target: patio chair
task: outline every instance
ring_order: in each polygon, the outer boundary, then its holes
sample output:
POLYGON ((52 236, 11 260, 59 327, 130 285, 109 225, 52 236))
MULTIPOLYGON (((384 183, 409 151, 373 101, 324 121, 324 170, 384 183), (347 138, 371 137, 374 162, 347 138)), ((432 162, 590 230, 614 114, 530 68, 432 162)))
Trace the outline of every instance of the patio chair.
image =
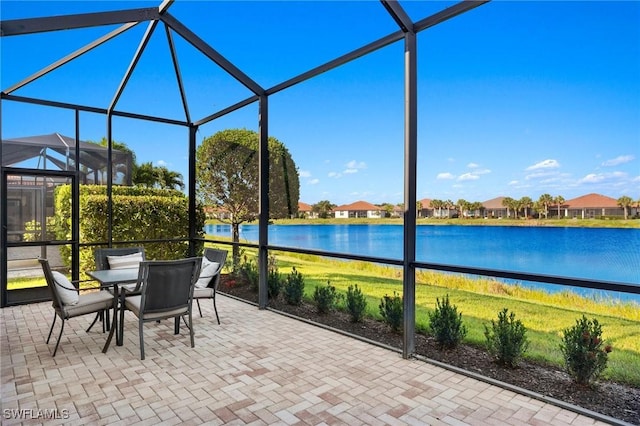
MULTIPOLYGON (((103 270, 130 267, 139 267, 139 261, 143 261, 146 260, 144 247, 138 247, 101 248, 95 249, 94 256, 96 270, 103 270), (141 254, 140 258, 133 258, 133 255, 138 253, 141 254)), ((110 323, 108 313, 107 311, 106 317, 107 331, 110 323)), ((123 284, 129 288, 133 288, 136 284, 123 284)), ((109 287, 108 290, 112 292, 113 287, 109 287)))
MULTIPOLYGON (((125 288, 120 289, 120 336, 123 336, 124 328, 124 310, 130 310, 138 319, 141 359, 145 360, 143 326, 145 322, 156 321, 169 318, 175 318, 175 334, 179 334, 179 323, 182 316, 190 332, 191 347, 195 347, 192 319, 192 305, 194 285, 198 277, 202 260, 201 256, 186 259, 163 261, 145 261, 140 264, 140 268, 138 282, 133 293, 125 288)), ((105 346, 104 353, 109 348, 105 346)))
MULTIPOLYGON (((50 340, 57 317, 62 318, 62 326, 52 356, 55 357, 64 328, 65 323, 68 319, 84 315, 97 313, 96 317, 87 329, 88 333, 102 315, 114 307, 114 316, 117 305, 117 298, 111 293, 104 291, 94 291, 81 295, 79 291, 88 290, 95 290, 106 286, 94 287, 87 289, 78 289, 62 274, 56 271, 52 271, 47 259, 40 258, 39 261, 42 267, 52 300, 52 305, 54 309, 54 317, 46 342, 48 344, 50 340)), ((105 325, 103 322, 103 333, 105 330, 105 325)))
POLYGON ((97 248, 94 253, 95 264, 97 270, 114 269, 118 267, 136 267, 139 265, 132 266, 131 262, 126 263, 121 261, 117 265, 113 264, 117 256, 124 256, 133 255, 137 253, 141 253, 142 261, 146 260, 144 247, 125 247, 121 248, 97 248), (110 261, 109 257, 113 257, 110 265, 110 261))
POLYGON ((216 295, 220 280, 222 268, 224 267, 228 252, 225 250, 219 250, 211 248, 205 248, 203 258, 203 263, 198 281, 196 282, 193 297, 196 301, 200 317, 202 317, 201 308, 199 302, 200 299, 212 299, 215 313, 218 324, 220 324, 216 303, 216 295))

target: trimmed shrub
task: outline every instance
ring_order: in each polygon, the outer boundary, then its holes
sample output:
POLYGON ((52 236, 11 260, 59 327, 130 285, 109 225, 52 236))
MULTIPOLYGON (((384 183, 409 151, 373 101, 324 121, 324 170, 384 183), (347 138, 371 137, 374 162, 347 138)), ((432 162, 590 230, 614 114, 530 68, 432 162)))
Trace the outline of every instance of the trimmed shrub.
POLYGON ((403 321, 403 299, 394 291, 393 297, 389 296, 385 294, 380 303, 379 310, 384 322, 389 325, 394 332, 398 331, 402 327, 403 321))
POLYGON ((429 327, 434 336, 436 341, 441 347, 448 348, 454 348, 463 340, 467 332, 466 328, 462 322, 462 313, 458 313, 456 305, 451 305, 449 299, 448 293, 443 300, 436 299, 437 304, 434 312, 429 314, 429 318, 430 322, 429 327))
MULTIPOLYGON (((33 220, 25 222, 24 227, 25 231, 36 231, 34 232, 26 232, 23 236, 23 241, 42 241, 42 232, 41 225, 40 221, 33 220)), ((55 216, 48 216, 46 219, 46 236, 45 240, 56 240, 56 229, 55 216)))
POLYGON ((280 293, 280 291, 283 285, 283 280, 281 275, 278 270, 276 257, 270 256, 268 260, 267 282, 268 292, 268 297, 271 299, 277 299, 280 293))
MULTIPOLYGON (((183 241, 174 241, 158 243, 144 243, 146 258, 150 260, 157 259, 176 259, 186 257, 189 252, 189 201, 187 196, 179 191, 137 187, 113 186, 112 191, 113 201, 112 210, 113 216, 112 241, 137 241, 171 239, 183 239, 183 241)), ((107 228, 108 224, 106 186, 96 185, 81 185, 79 204, 81 241, 91 243, 105 243, 108 238, 107 228)), ((56 237, 62 240, 71 240, 71 185, 61 185, 55 188, 54 194, 56 237)), ((80 271, 95 270, 94 257, 94 247, 80 249, 80 271)), ((196 237, 202 237, 205 217, 203 207, 199 204, 196 208, 196 237)), ((70 266, 70 245, 61 245, 60 250, 63 260, 70 266)), ((196 253, 201 253, 204 243, 196 241, 196 253)))
POLYGON ((304 294, 304 279, 301 273, 298 272, 294 266, 291 273, 287 275, 284 285, 283 290, 283 295, 286 302, 291 305, 300 305, 304 294))
POLYGON ((313 299, 316 305, 317 312, 321 314, 326 314, 335 309, 336 304, 338 299, 338 295, 334 286, 331 286, 329 280, 326 286, 316 286, 314 292, 313 299))
POLYGON ((496 359, 500 364, 512 367, 516 367, 528 347, 528 341, 526 337, 526 328, 521 321, 515 319, 515 313, 508 313, 508 309, 504 308, 498 315, 498 321, 491 320, 492 326, 490 330, 485 324, 485 330, 484 334, 486 338, 488 350, 496 359))
POLYGON ((356 284, 355 286, 349 286, 346 295, 346 307, 349 314, 352 322, 356 323, 361 321, 363 317, 366 310, 367 303, 366 298, 356 284))
POLYGON ((248 259, 246 255, 245 255, 242 262, 236 271, 237 278, 244 281, 248 283, 252 291, 257 292, 259 289, 259 273, 257 265, 255 261, 251 259, 248 259))
POLYGON ((608 354, 612 350, 611 345, 605 343, 602 338, 602 330, 601 326, 596 319, 590 320, 583 315, 581 319, 576 320, 576 324, 572 327, 565 329, 563 335, 563 342, 559 345, 564 358, 566 370, 575 380, 578 384, 586 385, 597 379, 607 365, 608 359, 608 354))

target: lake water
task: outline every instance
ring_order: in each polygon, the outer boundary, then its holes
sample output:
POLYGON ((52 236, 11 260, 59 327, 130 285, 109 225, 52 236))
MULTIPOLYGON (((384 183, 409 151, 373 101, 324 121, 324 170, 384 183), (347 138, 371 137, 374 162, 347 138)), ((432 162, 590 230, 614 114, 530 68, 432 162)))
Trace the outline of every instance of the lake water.
MULTIPOLYGON (((417 230, 416 261, 561 276, 573 278, 602 280, 640 285, 640 229, 557 227, 469 226, 450 226, 418 225, 417 230)), ((401 225, 369 225, 365 224, 325 225, 269 225, 269 244, 274 245, 397 259, 402 259, 403 232, 401 225)), ((258 225, 242 225, 240 236, 243 241, 258 242, 258 225)), ((206 225, 205 232, 210 235, 230 237, 230 225, 206 225)), ((608 292, 597 292, 597 294, 623 299, 640 301, 640 296, 608 292)), ((523 283, 553 291, 563 290, 567 287, 536 283, 523 283)), ((583 294, 594 294, 591 290, 573 289, 583 294)))

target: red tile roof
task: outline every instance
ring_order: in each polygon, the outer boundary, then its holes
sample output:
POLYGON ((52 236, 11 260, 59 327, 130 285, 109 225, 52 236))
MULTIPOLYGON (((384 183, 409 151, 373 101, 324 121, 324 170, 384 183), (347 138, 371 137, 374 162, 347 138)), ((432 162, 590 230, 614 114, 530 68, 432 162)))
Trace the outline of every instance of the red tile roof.
POLYGON ((615 208, 619 207, 617 203, 616 199, 606 196, 598 194, 593 193, 582 196, 569 200, 568 200, 563 204, 568 206, 568 208, 615 208))
POLYGON ((299 202, 298 205, 298 211, 303 212, 311 212, 312 210, 312 206, 308 204, 303 202, 299 202))
POLYGON ((356 201, 356 202, 339 206, 333 209, 333 211, 377 211, 382 209, 368 202, 364 201, 356 201))
POLYGON ((432 200, 428 198, 424 198, 424 199, 418 201, 420 202, 423 209, 426 209, 431 208, 431 202, 432 200))

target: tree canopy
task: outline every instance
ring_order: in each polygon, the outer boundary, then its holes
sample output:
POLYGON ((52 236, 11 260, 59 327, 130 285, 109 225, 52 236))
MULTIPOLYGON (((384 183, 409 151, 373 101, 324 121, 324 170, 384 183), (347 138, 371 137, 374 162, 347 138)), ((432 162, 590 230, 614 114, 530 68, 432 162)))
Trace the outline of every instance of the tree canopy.
MULTIPOLYGON (((229 129, 218 132, 212 136, 205 138, 196 153, 196 172, 198 195, 205 204, 215 206, 222 209, 236 220, 243 222, 253 220, 257 217, 259 196, 258 185, 258 150, 259 136, 256 132, 245 129, 229 129)), ((295 217, 298 209, 299 193, 299 178, 298 171, 289 152, 282 142, 273 137, 269 137, 269 179, 270 219, 295 217)))
MULTIPOLYGON (((227 129, 205 138, 196 153, 196 176, 198 196, 205 205, 214 206, 220 212, 219 219, 232 225, 232 237, 235 242, 239 240, 239 225, 244 222, 255 220, 259 212, 259 175, 258 170, 259 148, 259 134, 247 129, 227 129)), ((291 155, 283 143, 272 136, 268 138, 269 161, 269 216, 272 219, 297 217, 299 196, 299 174, 291 155)))

